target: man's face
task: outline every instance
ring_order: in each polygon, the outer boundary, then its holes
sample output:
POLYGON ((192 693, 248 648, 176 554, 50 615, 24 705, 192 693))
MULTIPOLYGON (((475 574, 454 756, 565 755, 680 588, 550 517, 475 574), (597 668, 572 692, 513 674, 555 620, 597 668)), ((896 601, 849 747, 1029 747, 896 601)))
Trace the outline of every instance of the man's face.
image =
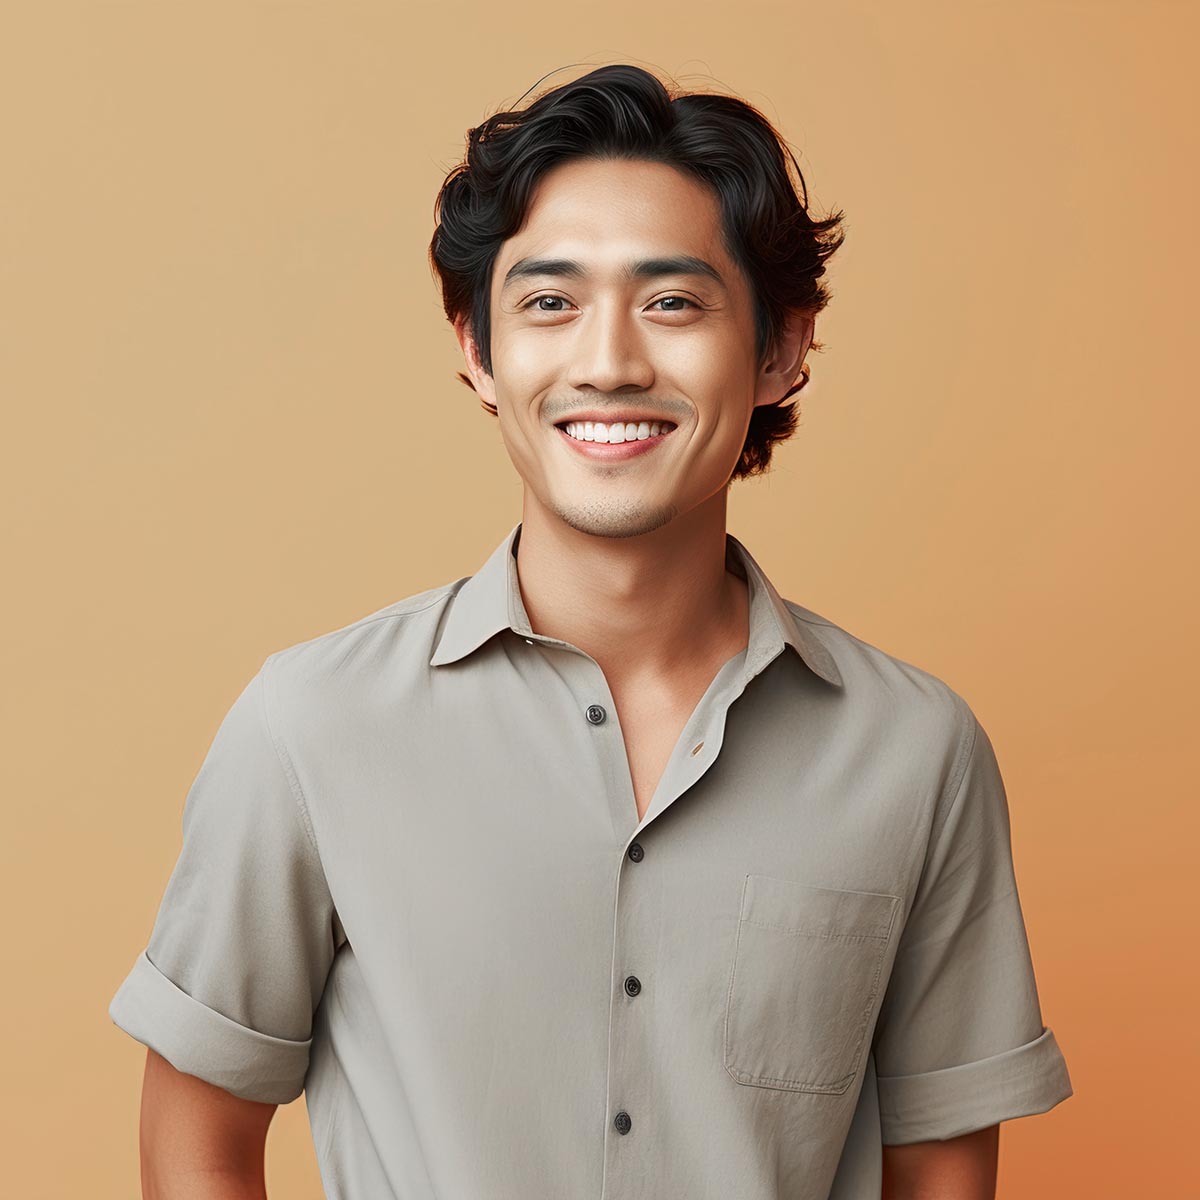
POLYGON ((503 441, 532 501, 573 528, 602 536, 627 537, 655 530, 724 490, 741 453, 754 404, 778 400, 796 378, 811 336, 812 320, 800 321, 773 365, 757 370, 752 299, 748 283, 722 246, 718 200, 708 189, 675 168, 652 162, 583 160, 562 164, 540 179, 522 228, 501 246, 490 287, 492 379, 482 373, 459 329, 473 382, 483 398, 497 405, 503 441))

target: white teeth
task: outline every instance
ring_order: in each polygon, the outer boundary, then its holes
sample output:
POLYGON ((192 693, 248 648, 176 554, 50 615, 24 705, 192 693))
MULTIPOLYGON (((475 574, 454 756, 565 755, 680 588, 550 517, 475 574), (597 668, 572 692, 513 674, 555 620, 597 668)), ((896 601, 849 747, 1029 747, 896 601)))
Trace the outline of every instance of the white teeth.
POLYGON ((665 431, 663 422, 615 422, 611 426, 601 422, 589 422, 569 422, 563 427, 570 436, 578 440, 614 444, 658 436, 665 431))

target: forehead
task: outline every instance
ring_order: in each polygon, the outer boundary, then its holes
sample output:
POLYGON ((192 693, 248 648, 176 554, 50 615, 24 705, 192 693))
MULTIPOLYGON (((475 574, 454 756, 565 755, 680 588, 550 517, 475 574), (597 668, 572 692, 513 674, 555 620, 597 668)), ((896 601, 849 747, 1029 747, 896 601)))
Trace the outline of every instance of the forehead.
POLYGON ((723 271, 731 265, 723 245, 719 203, 710 188, 678 169, 661 163, 621 160, 582 160, 555 167, 538 181, 520 229, 504 242, 497 257, 494 281, 501 282, 507 269, 520 258, 550 255, 578 260, 601 274, 638 255, 691 255, 707 260, 723 271))

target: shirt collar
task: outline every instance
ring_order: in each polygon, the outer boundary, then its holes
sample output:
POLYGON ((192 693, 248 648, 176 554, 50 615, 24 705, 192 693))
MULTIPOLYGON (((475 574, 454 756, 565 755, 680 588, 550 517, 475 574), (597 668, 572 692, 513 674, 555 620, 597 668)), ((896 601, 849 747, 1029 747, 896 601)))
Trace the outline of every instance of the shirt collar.
MULTIPOLYGON (((495 634, 507 628, 528 639, 563 644, 533 632, 519 589, 516 550, 522 524, 518 522, 474 575, 468 578, 452 598, 440 639, 429 664, 434 667, 453 662, 470 654, 495 634)), ((735 536, 726 532, 726 566, 746 578, 749 589, 749 640, 746 665, 747 675, 754 676, 786 646, 790 646, 812 671, 831 684, 842 686, 842 677, 830 652, 803 620, 796 618, 745 546, 735 536)))

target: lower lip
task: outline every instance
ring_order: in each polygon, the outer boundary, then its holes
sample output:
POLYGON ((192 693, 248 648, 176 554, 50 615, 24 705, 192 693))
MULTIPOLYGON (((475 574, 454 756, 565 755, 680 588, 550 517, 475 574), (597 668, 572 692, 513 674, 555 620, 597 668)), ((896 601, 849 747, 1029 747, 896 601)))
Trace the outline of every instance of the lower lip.
POLYGON ((617 461, 632 458, 650 451, 662 443, 675 429, 646 438, 616 443, 603 443, 591 442, 573 438, 562 429, 555 426, 556 431, 576 452, 594 460, 617 461))

